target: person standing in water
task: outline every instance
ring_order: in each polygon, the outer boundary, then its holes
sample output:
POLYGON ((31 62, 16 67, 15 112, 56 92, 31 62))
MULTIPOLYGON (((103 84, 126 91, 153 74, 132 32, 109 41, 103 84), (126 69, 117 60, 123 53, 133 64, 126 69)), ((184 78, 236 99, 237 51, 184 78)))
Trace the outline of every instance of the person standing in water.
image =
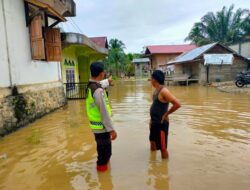
POLYGON ((149 135, 151 151, 161 150, 161 154, 163 159, 167 159, 168 158, 168 154, 167 147, 168 142, 169 120, 169 115, 171 114, 181 107, 180 103, 179 102, 176 98, 168 89, 164 87, 165 77, 163 72, 159 70, 155 70, 152 75, 151 81, 152 85, 155 89, 155 91, 153 97, 153 102, 150 109, 150 118, 151 116, 150 125, 150 137, 149 135), (171 102, 172 106, 169 110, 169 103, 171 102))
POLYGON ((90 65, 91 74, 91 78, 89 81, 87 88, 87 95, 86 104, 87 114, 90 124, 90 126, 94 134, 97 147, 97 152, 98 156, 97 161, 97 170, 101 172, 107 170, 110 159, 112 152, 112 145, 111 140, 115 140, 117 138, 117 134, 112 124, 111 119, 112 112, 107 95, 103 87, 108 85, 102 84, 106 82, 103 80, 105 75, 104 68, 104 64, 101 62, 95 62, 90 65))

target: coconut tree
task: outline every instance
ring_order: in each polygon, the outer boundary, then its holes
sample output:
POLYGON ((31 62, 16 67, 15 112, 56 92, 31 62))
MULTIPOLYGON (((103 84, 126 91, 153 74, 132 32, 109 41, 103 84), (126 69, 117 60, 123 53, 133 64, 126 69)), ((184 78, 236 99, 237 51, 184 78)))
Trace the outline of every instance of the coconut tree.
POLYGON ((250 15, 249 10, 245 9, 237 9, 234 13, 234 5, 231 5, 228 10, 225 6, 221 10, 215 13, 209 12, 201 18, 200 22, 195 23, 188 35, 188 37, 184 40, 188 40, 200 46, 205 44, 218 41, 226 44, 231 43, 237 42, 243 40, 246 36, 250 34, 249 27, 250 29, 250 15))
POLYGON ((126 57, 124 50, 126 48, 124 43, 121 41, 117 39, 111 39, 109 42, 109 53, 108 57, 106 61, 107 65, 109 65, 109 70, 113 70, 115 67, 115 71, 117 77, 119 73, 119 70, 124 70, 125 67, 126 57))
POLYGON ((114 49, 121 50, 122 51, 126 48, 124 43, 120 40, 116 39, 111 39, 109 42, 109 47, 110 49, 114 49))

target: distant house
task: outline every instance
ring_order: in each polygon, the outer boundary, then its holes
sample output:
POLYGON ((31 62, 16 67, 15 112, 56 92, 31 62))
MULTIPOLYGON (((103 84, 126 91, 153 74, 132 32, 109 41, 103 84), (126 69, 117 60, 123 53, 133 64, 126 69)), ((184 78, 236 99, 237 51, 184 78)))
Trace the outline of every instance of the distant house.
POLYGON ((61 38, 60 31, 56 26, 61 22, 66 22, 66 17, 75 16, 75 4, 73 0, 8 0, 0 1, 0 82, 0 136, 5 134, 18 127, 22 126, 35 119, 65 104, 65 96, 64 94, 60 68, 61 54, 61 38))
POLYGON ((65 84, 66 90, 65 88, 67 98, 85 98, 85 90, 86 84, 89 80, 90 76, 90 64, 95 61, 99 61, 104 59, 108 55, 107 37, 93 38, 89 38, 83 34, 75 33, 62 33, 62 60, 61 64, 62 76, 63 83, 65 84))
POLYGON ((151 65, 153 70, 157 69, 161 69, 161 67, 165 65, 171 60, 175 59, 175 58, 183 53, 193 49, 196 48, 196 45, 188 45, 184 44, 186 45, 156 45, 148 46, 146 47, 145 56, 149 57, 151 62, 151 65))
POLYGON ((89 39, 99 46, 100 47, 108 49, 108 42, 107 37, 90 37, 89 39))
POLYGON ((246 70, 249 60, 246 58, 240 55, 231 49, 219 43, 214 43, 206 45, 194 49, 183 54, 179 56, 174 60, 167 63, 167 67, 174 67, 174 72, 173 77, 187 76, 187 78, 192 79, 196 79, 200 83, 206 83, 220 81, 229 81, 234 80, 237 74, 242 71, 246 70))
POLYGON ((147 78, 150 74, 151 70, 150 59, 148 58, 135 58, 137 59, 133 59, 132 62, 133 64, 134 62, 135 68, 135 77, 143 77, 147 76, 147 78))
POLYGON ((236 43, 229 45, 229 47, 239 54, 249 59, 250 61, 250 37, 247 38, 241 42, 236 43))

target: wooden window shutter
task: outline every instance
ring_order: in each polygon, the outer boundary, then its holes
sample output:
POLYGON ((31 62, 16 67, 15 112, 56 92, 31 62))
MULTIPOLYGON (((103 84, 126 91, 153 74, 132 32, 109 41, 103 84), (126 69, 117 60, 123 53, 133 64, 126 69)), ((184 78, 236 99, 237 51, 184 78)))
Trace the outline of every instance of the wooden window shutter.
POLYGON ((33 18, 29 27, 30 31, 31 49, 32 59, 36 60, 40 60, 45 59, 45 55, 44 42, 42 28, 42 18, 39 14, 39 16, 36 16, 33 18))
POLYGON ((60 31, 59 29, 51 28, 45 28, 45 41, 46 53, 47 61, 61 61, 61 40, 60 31))

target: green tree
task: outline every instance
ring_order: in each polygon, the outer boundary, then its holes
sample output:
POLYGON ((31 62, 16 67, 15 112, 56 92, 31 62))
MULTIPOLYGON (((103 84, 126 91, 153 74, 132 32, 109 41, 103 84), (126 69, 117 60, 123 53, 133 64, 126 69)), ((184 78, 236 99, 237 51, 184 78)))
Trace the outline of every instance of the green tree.
POLYGON ((125 68, 126 75, 129 75, 134 74, 135 70, 134 64, 132 62, 135 57, 135 54, 129 53, 126 55, 126 70, 125 68))
POLYGON ((200 22, 195 23, 188 35, 188 36, 185 40, 193 42, 199 46, 213 42, 220 42, 225 44, 237 42, 243 40, 246 36, 250 35, 250 11, 246 9, 237 9, 234 13, 234 5, 231 5, 228 10, 225 6, 221 10, 215 13, 209 12, 201 18, 200 22))
POLYGON ((115 69, 115 73, 117 77, 119 75, 119 71, 123 71, 125 68, 125 64, 124 66, 126 59, 125 61, 126 57, 124 50, 126 48, 124 43, 121 41, 117 39, 111 39, 109 42, 109 53, 107 58, 105 61, 107 68, 107 70, 112 74, 115 69))

